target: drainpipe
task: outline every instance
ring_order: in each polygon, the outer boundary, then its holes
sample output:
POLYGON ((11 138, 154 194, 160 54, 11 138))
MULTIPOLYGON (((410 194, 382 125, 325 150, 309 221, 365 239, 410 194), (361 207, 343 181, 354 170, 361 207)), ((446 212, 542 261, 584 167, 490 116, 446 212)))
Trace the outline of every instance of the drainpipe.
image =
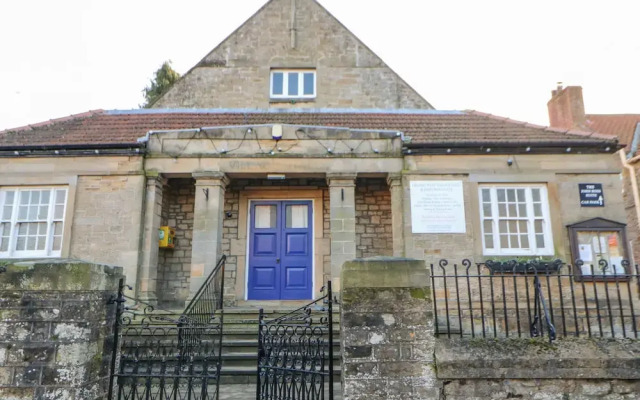
POLYGON ((638 186, 636 173, 635 169, 632 164, 634 161, 640 160, 640 156, 636 156, 629 160, 627 160, 625 150, 621 149, 619 152, 620 158, 623 166, 629 173, 631 181, 634 203, 637 221, 638 227, 640 230, 640 195, 638 191, 638 186))

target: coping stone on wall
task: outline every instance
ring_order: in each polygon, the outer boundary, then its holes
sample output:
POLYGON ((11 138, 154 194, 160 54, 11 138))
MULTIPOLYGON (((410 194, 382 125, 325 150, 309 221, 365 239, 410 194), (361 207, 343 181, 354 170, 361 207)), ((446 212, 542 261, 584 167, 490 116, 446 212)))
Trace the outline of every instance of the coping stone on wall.
POLYGON ((437 338, 435 352, 438 379, 610 379, 631 380, 640 379, 640 341, 628 339, 571 338, 564 338, 550 344, 546 338, 533 339, 529 338, 493 339, 473 338, 437 338))

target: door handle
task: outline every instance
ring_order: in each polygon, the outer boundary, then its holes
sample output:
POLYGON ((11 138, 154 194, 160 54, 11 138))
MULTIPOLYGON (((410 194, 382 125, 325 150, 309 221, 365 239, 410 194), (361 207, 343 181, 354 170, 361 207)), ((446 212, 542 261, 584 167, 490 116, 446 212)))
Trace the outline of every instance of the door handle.
POLYGON ((276 258, 276 263, 280 263, 280 258, 276 258))

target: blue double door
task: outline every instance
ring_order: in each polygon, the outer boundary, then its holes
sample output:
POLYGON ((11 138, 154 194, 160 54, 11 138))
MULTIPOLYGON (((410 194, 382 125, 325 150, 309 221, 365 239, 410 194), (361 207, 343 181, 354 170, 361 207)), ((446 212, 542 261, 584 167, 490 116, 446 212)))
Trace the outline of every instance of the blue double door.
POLYGON ((248 300, 303 300, 312 299, 312 262, 313 258, 312 239, 312 201, 256 201, 251 203, 250 212, 248 295, 248 300))

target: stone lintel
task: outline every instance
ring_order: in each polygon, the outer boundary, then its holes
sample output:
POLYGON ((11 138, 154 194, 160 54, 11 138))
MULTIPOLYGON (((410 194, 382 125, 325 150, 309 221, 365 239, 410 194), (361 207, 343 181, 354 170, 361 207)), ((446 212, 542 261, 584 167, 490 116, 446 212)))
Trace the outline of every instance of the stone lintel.
POLYGON ((424 261, 405 258, 381 257, 373 257, 375 258, 359 259, 346 262, 342 267, 341 281, 343 288, 421 288, 430 286, 429 275, 428 270, 424 261))
POLYGON ((357 177, 357 173, 344 173, 327 173, 326 176, 327 184, 331 187, 355 187, 355 181, 357 177))
POLYGON ((436 342, 436 352, 437 378, 442 379, 608 379, 635 380, 640 379, 640 342, 636 340, 623 339, 576 338, 559 339, 550 344, 547 338, 532 339, 526 338, 482 339, 478 338, 439 338, 436 342))

